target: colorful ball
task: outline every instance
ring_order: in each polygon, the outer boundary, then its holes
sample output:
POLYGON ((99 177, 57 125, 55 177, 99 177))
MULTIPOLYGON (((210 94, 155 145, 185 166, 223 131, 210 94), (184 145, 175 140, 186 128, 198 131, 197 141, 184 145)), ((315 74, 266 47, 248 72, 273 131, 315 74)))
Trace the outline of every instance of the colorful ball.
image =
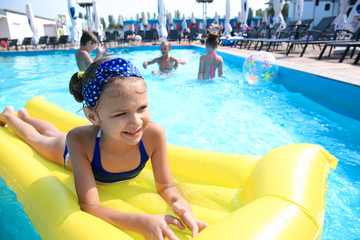
POLYGON ((278 66, 276 58, 272 54, 267 52, 259 51, 248 56, 243 64, 243 71, 244 77, 248 83, 252 85, 256 85, 260 86, 269 84, 273 82, 277 75, 278 70, 278 66))

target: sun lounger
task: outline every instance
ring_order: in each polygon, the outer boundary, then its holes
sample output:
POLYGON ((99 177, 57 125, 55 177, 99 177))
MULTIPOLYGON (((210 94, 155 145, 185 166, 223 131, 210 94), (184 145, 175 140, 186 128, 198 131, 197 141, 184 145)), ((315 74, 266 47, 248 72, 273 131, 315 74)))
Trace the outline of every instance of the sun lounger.
POLYGON ((300 55, 300 57, 302 57, 306 50, 308 45, 310 44, 314 45, 315 44, 322 44, 329 40, 329 35, 327 34, 323 34, 325 33, 327 29, 336 17, 334 16, 330 16, 332 17, 325 17, 315 26, 311 29, 307 31, 302 32, 300 37, 304 38, 301 40, 297 40, 297 39, 292 41, 287 51, 286 55, 290 55, 289 54, 293 48, 297 45, 304 45, 302 51, 300 55))
POLYGON ((37 45, 38 46, 44 49, 46 48, 48 39, 48 36, 41 36, 37 45))
POLYGON ((168 41, 179 41, 180 33, 180 31, 178 30, 170 30, 168 38, 168 41))
POLYGON ((252 42, 257 41, 255 40, 262 38, 264 35, 264 31, 266 34, 266 30, 267 26, 268 25, 262 24, 256 29, 252 29, 252 30, 248 32, 247 37, 247 38, 242 39, 238 41, 239 48, 242 48, 243 43, 245 43, 244 48, 246 48, 250 49, 252 42))
POLYGON ((15 50, 18 50, 18 39, 12 39, 8 40, 8 48, 6 49, 11 50, 13 48, 15 48, 15 50))
POLYGON ((359 62, 360 58, 360 51, 354 62, 354 64, 357 64, 359 62))
POLYGON ((335 47, 346 47, 346 48, 339 61, 340 62, 342 62, 346 56, 351 47, 353 47, 353 50, 351 54, 351 58, 353 57, 355 50, 359 43, 360 35, 360 26, 355 33, 353 33, 351 38, 347 40, 337 40, 326 42, 318 58, 318 60, 320 60, 328 47, 330 47, 329 55, 328 56, 330 57, 332 50, 335 47))
POLYGON ((110 45, 110 48, 113 43, 117 43, 118 42, 117 40, 117 36, 116 32, 108 32, 106 35, 106 37, 104 41, 104 43, 106 43, 110 45))
POLYGON ((150 30, 145 32, 145 36, 142 41, 145 42, 153 42, 153 44, 155 44, 157 39, 158 39, 158 34, 157 30, 153 29, 154 30, 150 30))
POLYGON ((29 47, 33 45, 32 42, 32 38, 30 37, 25 37, 22 42, 21 45, 21 47, 24 47, 27 51, 29 47))

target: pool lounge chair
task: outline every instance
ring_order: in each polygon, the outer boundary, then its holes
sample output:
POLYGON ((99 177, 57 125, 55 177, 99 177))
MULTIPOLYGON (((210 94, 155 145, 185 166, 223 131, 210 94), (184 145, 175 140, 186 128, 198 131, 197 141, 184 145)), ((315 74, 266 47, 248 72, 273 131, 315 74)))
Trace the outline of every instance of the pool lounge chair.
POLYGON ((250 49, 252 42, 256 41, 256 39, 259 39, 263 37, 264 36, 264 32, 266 32, 267 25, 265 24, 261 24, 257 29, 253 29, 247 32, 247 38, 242 39, 237 42, 237 45, 239 45, 239 48, 242 48, 243 43, 245 43, 244 48, 244 49, 246 48, 250 49))
POLYGON ((180 44, 180 31, 178 30, 170 30, 168 38, 168 41, 179 41, 180 44))
MULTIPOLYGON (((249 42, 248 49, 249 49, 251 45, 251 42, 254 42, 255 44, 254 49, 255 51, 260 43, 259 49, 257 50, 261 51, 262 48, 265 41, 272 40, 272 37, 276 35, 278 30, 280 26, 280 23, 276 23, 271 27, 267 25, 264 29, 259 32, 259 36, 263 36, 258 38, 253 38, 249 39, 250 43, 249 42)), ((245 42, 247 41, 246 39, 245 42)))
POLYGON ((276 33, 276 30, 275 33, 275 38, 272 37, 274 37, 274 33, 270 34, 271 37, 269 38, 264 38, 254 39, 253 41, 257 42, 256 43, 255 49, 256 49, 258 44, 260 44, 259 49, 257 50, 261 51, 264 45, 267 45, 267 51, 269 51, 272 45, 273 46, 278 46, 285 42, 286 42, 290 39, 290 35, 293 30, 294 30, 296 21, 294 21, 287 24, 286 28, 276 33))
POLYGON ((198 29, 194 27, 190 30, 189 41, 189 42, 192 41, 196 40, 200 32, 199 29, 198 29))
POLYGON ((37 45, 38 46, 44 49, 47 47, 48 36, 41 36, 37 45))
POLYGON ((18 50, 18 39, 12 39, 8 40, 8 46, 7 50, 12 50, 10 49, 15 48, 15 50, 18 50))
POLYGON ((135 34, 134 33, 133 31, 125 31, 124 34, 124 40, 123 38, 124 42, 129 42, 129 41, 128 38, 127 40, 128 36, 135 34))
POLYGON ((108 32, 106 35, 106 37, 104 41, 104 43, 106 43, 110 45, 111 48, 113 43, 117 44, 118 40, 117 42, 117 36, 116 32, 108 32))
POLYGON ((21 47, 24 47, 27 51, 29 47, 32 46, 33 46, 32 41, 32 37, 25 37, 22 42, 21 45, 21 47))
POLYGON ((70 43, 69 40, 69 36, 67 35, 61 35, 58 41, 58 42, 55 43, 54 47, 56 46, 57 48, 61 47, 65 47, 70 43))
POLYGON ((304 45, 301 52, 300 57, 302 57, 306 50, 308 45, 310 44, 314 45, 315 44, 319 44, 324 43, 324 42, 329 40, 329 34, 325 34, 327 29, 336 17, 334 16, 330 16, 332 17, 325 17, 315 26, 311 29, 307 31, 300 33, 300 37, 304 38, 300 40, 295 40, 291 41, 291 43, 287 51, 286 55, 290 55, 289 54, 293 48, 297 45, 304 45))
POLYGON ((158 39, 158 33, 156 29, 151 30, 145 31, 145 36, 142 41, 145 42, 153 42, 153 44, 156 44, 156 40, 158 39))
POLYGON ((47 44, 48 47, 52 47, 54 49, 57 42, 57 37, 56 36, 52 36, 50 37, 49 38, 47 44))
POLYGON ((344 52, 339 60, 339 62, 342 62, 345 58, 349 51, 352 46, 353 48, 353 50, 350 56, 350 58, 352 58, 354 54, 356 47, 359 47, 360 33, 360 26, 355 33, 354 32, 352 36, 350 39, 346 40, 337 40, 326 42, 318 58, 320 61, 328 46, 330 49, 328 57, 330 57, 332 50, 335 47, 345 47, 345 51, 344 52))
POLYGON ((358 55, 355 60, 353 64, 357 64, 359 62, 360 58, 360 50, 358 54, 358 55))

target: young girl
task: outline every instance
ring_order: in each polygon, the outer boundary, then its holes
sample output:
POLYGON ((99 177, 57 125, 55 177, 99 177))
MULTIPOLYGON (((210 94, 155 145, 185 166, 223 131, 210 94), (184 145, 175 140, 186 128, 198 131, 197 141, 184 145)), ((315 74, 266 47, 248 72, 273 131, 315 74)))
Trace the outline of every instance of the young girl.
POLYGON ((168 225, 172 224, 182 229, 186 228, 179 219, 169 215, 153 215, 141 213, 125 213, 101 206, 97 189, 96 183, 110 183, 127 180, 136 177, 141 171, 150 157, 157 189, 166 201, 171 205, 173 210, 189 228, 194 236, 209 225, 195 218, 189 204, 181 195, 172 180, 167 157, 167 145, 164 130, 160 125, 150 121, 150 113, 148 105, 147 90, 145 82, 137 68, 128 61, 120 58, 115 59, 101 59, 91 64, 84 73, 80 72, 73 75, 71 79, 69 88, 76 101, 84 103, 84 113, 93 125, 77 127, 68 133, 61 132, 54 126, 48 122, 34 118, 28 115, 26 109, 20 109, 17 117, 14 113, 14 108, 9 106, 0 115, 0 122, 2 126, 8 125, 17 135, 42 155, 52 161, 73 170, 75 186, 79 201, 82 210, 100 218, 120 228, 142 233, 146 239, 162 239, 166 237, 171 240, 178 239, 168 225))
POLYGON ((223 76, 223 61, 222 57, 216 54, 216 50, 218 46, 217 33, 211 32, 210 32, 208 37, 205 42, 207 54, 200 57, 200 62, 198 75, 198 79, 202 80, 213 79, 215 78, 216 74, 216 69, 218 69, 218 76, 221 77, 223 76))

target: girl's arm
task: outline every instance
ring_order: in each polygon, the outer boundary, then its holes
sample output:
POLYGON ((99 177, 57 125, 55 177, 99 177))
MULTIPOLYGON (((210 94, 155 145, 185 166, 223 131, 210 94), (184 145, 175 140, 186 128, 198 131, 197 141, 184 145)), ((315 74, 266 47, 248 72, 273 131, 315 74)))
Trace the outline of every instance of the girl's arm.
POLYGON ((204 71, 205 67, 204 62, 204 56, 201 56, 200 59, 200 61, 198 75, 198 79, 203 80, 204 78, 204 71))
POLYGON ((87 139, 94 139, 88 133, 86 137, 80 135, 84 135, 84 130, 80 128, 76 128, 68 133, 67 142, 74 175, 75 186, 80 205, 82 210, 106 221, 119 228, 129 230, 140 233, 147 239, 163 239, 164 236, 171 240, 177 240, 177 238, 168 226, 168 224, 172 224, 181 228, 185 228, 179 219, 177 219, 169 215, 153 215, 141 213, 127 213, 121 212, 105 207, 101 206, 95 180, 92 171, 89 159, 90 155, 86 155, 93 146, 87 139), (84 149, 86 145, 90 145, 90 149, 84 149))
POLYGON ((202 221, 197 219, 194 215, 191 209, 190 205, 183 197, 179 191, 174 184, 172 178, 169 164, 167 156, 167 146, 165 134, 164 129, 159 125, 152 122, 147 131, 151 134, 150 140, 146 141, 151 143, 150 149, 152 165, 157 188, 157 189, 160 194, 172 207, 174 213, 178 215, 182 220, 189 228, 192 232, 193 237, 198 234, 198 232, 209 226, 208 224, 202 221))
POLYGON ((223 76, 223 59, 221 58, 219 59, 220 61, 218 68, 218 76, 221 77, 223 76))

